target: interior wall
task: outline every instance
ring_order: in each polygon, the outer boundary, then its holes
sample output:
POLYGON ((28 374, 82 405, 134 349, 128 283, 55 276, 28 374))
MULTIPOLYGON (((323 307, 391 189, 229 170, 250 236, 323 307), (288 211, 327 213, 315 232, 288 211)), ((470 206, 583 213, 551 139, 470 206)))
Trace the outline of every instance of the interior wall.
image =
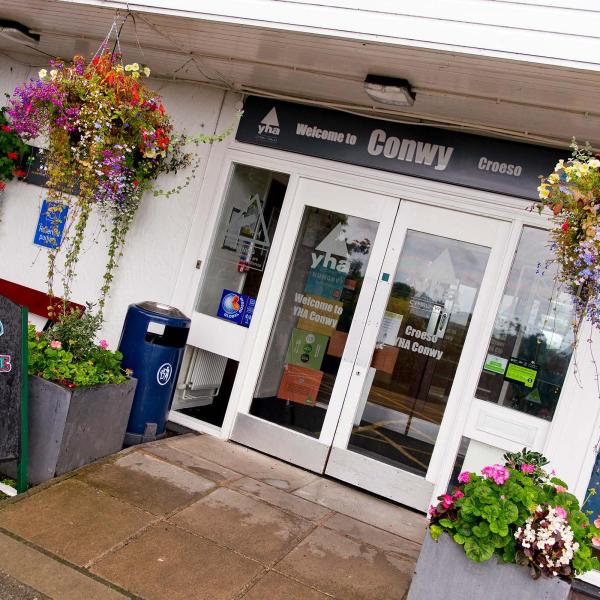
MULTIPOLYGON (((146 300, 171 303, 186 243, 190 235, 199 236, 206 235, 206 231, 190 230, 211 145, 202 145, 194 151, 202 158, 193 183, 177 195, 167 198, 146 194, 129 233, 124 254, 114 279, 112 291, 105 312, 106 319, 101 335, 107 339, 111 347, 116 347, 127 307, 130 303, 146 300)), ((15 181, 9 184, 0 200, 0 253, 3 257, 0 268, 0 277, 42 291, 46 291, 47 267, 46 250, 32 243, 45 188, 15 181)), ((214 133, 221 109, 224 91, 205 86, 150 80, 149 85, 163 95, 164 103, 172 117, 176 131, 184 131, 190 134, 214 133)), ((90 223, 78 267, 78 276, 73 286, 72 299, 80 303, 97 301, 106 258, 106 234, 100 230, 97 217, 90 223)), ((37 77, 37 70, 0 55, 0 93, 11 93, 16 85, 31 77, 37 77)), ((184 180, 189 168, 175 175, 163 176, 157 181, 161 189, 170 189, 184 180)), ((56 286, 55 293, 60 293, 60 287, 56 286)))

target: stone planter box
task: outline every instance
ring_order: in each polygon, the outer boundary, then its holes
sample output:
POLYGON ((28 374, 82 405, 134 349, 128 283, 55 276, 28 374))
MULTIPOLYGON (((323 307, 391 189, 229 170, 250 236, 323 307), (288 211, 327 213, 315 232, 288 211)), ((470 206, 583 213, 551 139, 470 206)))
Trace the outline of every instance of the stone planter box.
POLYGON ((137 382, 134 378, 120 384, 109 384, 83 388, 69 389, 36 376, 29 376, 29 482, 35 485, 78 468, 100 458, 121 450, 137 382))
POLYGON ((551 579, 541 577, 536 580, 531 579, 527 568, 517 565, 500 563, 495 555, 485 563, 473 563, 465 555, 461 546, 457 544, 444 532, 435 543, 427 532, 417 563, 407 600, 567 600, 570 592, 570 584, 557 578, 551 579))

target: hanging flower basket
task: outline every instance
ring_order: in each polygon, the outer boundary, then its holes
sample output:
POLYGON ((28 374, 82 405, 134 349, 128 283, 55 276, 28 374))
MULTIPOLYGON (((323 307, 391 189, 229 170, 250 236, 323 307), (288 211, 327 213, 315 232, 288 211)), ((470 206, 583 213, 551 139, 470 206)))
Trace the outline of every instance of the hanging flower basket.
POLYGON ((575 330, 576 334, 581 323, 585 318, 597 329, 600 325, 600 155, 595 155, 589 146, 582 148, 573 142, 573 154, 569 160, 560 160, 551 174, 541 178, 541 183, 538 189, 540 199, 536 206, 540 213, 546 208, 552 211, 555 226, 551 232, 554 257, 552 261, 559 266, 558 280, 571 292, 574 299, 576 316, 575 330))
POLYGON ((14 91, 8 111, 12 126, 22 140, 30 140, 41 136, 47 140, 47 149, 44 154, 49 203, 56 215, 64 205, 68 205, 70 217, 62 247, 49 252, 48 290, 52 296, 56 260, 59 252, 64 252, 63 297, 68 300, 87 224, 92 210, 97 211, 110 235, 104 279, 98 306, 101 314, 113 279, 113 274, 125 243, 126 236, 144 193, 148 191, 168 196, 179 191, 191 182, 198 163, 186 149, 186 145, 223 140, 230 130, 220 135, 203 135, 193 138, 176 134, 160 96, 145 85, 144 81, 150 74, 149 67, 136 63, 123 65, 120 55, 107 51, 105 42, 97 55, 88 63, 80 56, 75 56, 72 63, 55 60, 39 72, 39 79, 27 82, 14 91), (191 173, 174 189, 166 192, 155 187, 157 176, 175 172, 191 164, 191 173))

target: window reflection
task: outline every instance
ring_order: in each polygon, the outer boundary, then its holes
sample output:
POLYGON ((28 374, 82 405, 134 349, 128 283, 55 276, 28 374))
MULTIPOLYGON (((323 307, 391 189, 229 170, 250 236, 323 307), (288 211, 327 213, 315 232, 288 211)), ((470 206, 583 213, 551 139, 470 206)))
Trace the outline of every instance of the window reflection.
POLYGON ((489 248, 465 242, 413 231, 408 231, 384 315, 361 403, 358 407, 348 447, 352 450, 421 475, 427 472, 454 379, 489 256, 489 248))
POLYGON ((250 410, 251 414, 314 437, 319 437, 323 424, 371 254, 371 247, 377 233, 378 222, 311 207, 306 207, 283 294, 250 410))
POLYGON ((496 403, 546 419, 551 420, 557 404, 572 353, 573 337, 572 325, 574 314, 571 296, 559 288, 555 281, 555 269, 544 270, 544 265, 551 256, 549 245, 549 232, 531 227, 524 227, 494 326, 492 336, 476 394, 478 398, 496 403))

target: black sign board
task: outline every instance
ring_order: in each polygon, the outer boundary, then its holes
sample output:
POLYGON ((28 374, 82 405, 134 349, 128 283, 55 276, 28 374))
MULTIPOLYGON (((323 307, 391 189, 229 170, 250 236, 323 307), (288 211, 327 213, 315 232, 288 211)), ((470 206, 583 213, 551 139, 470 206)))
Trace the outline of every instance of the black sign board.
POLYGON ((34 147, 30 147, 31 152, 29 157, 27 166, 25 168, 27 174, 24 179, 25 182, 42 187, 46 187, 47 176, 45 169, 45 164, 43 152, 40 148, 34 147))
POLYGON ((236 136, 238 141, 346 163, 530 199, 536 199, 540 176, 552 171, 556 163, 567 151, 424 126, 403 124, 353 115, 344 112, 250 96, 246 101, 236 136))
POLYGON ((22 385, 26 384, 22 358, 23 348, 23 323, 22 308, 5 297, 0 296, 0 416, 0 461, 15 459, 19 456, 20 445, 22 385))

